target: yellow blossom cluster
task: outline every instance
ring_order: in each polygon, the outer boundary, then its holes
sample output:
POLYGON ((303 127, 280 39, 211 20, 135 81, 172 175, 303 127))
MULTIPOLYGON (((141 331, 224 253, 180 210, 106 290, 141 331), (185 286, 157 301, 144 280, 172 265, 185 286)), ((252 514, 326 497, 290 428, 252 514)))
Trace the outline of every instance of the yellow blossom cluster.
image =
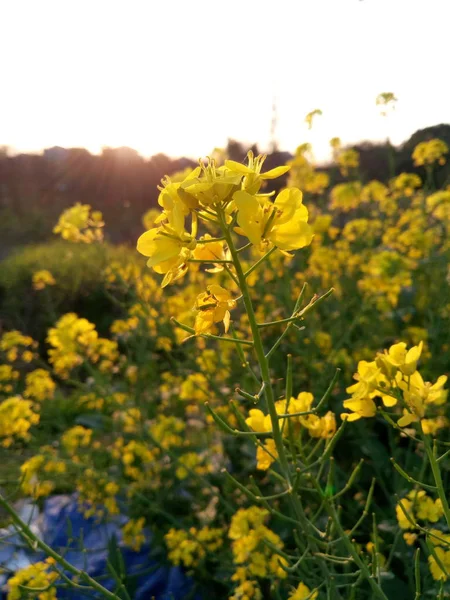
POLYGON ((37 454, 22 464, 21 469, 21 488, 24 493, 36 499, 47 496, 55 489, 55 478, 66 472, 66 466, 64 462, 55 458, 41 454, 37 454))
POLYGON ((189 475, 193 472, 201 476, 205 475, 212 471, 212 465, 205 462, 204 458, 195 452, 189 452, 182 455, 177 462, 178 466, 175 472, 177 479, 183 480, 189 477, 189 475))
POLYGON ((289 594, 289 600, 316 600, 318 596, 318 591, 311 591, 308 586, 307 586, 301 581, 296 588, 289 594))
POLYGON ((265 525, 269 514, 267 510, 253 506, 247 509, 240 509, 233 515, 228 534, 232 542, 233 561, 237 568, 231 580, 238 584, 234 594, 231 598, 235 600, 239 598, 258 598, 260 593, 257 579, 273 578, 282 579, 287 578, 287 573, 281 566, 286 564, 285 559, 275 552, 272 547, 282 550, 283 544, 282 539, 265 525), (249 595, 247 590, 253 590, 253 595, 249 595))
POLYGON ((92 429, 86 428, 77 424, 76 426, 66 430, 61 438, 61 442, 68 454, 72 455, 76 454, 79 448, 87 447, 90 445, 93 433, 92 429))
POLYGON ((450 535, 442 533, 440 530, 434 529, 430 529, 429 534, 429 541, 433 549, 433 554, 429 554, 428 561, 430 571, 434 580, 439 581, 448 581, 450 570, 450 535))
POLYGON ((137 519, 130 519, 122 528, 123 542, 134 551, 139 552, 142 546, 145 542, 145 536, 143 532, 145 524, 145 517, 141 517, 137 519))
POLYGON ((71 370, 80 365, 87 359, 94 363, 99 363, 100 371, 111 371, 119 357, 117 343, 107 339, 99 337, 94 324, 84 318, 80 318, 74 313, 67 313, 58 320, 54 327, 50 328, 48 332, 47 341, 51 347, 49 351, 49 361, 53 366, 55 372, 62 378, 67 378, 71 370))
POLYGON ((437 138, 419 143, 414 149, 412 156, 415 166, 432 165, 437 162, 441 165, 445 164, 445 156, 449 150, 447 144, 443 141, 437 138))
MULTIPOLYGON (((283 434, 287 437, 290 426, 294 427, 297 436, 301 428, 305 428, 312 438, 330 439, 336 431, 336 420, 333 412, 329 411, 321 417, 314 413, 312 406, 314 398, 310 392, 301 392, 297 398, 291 398, 289 402, 282 400, 277 401, 275 405, 277 413, 281 417, 280 421, 283 434)), ((266 439, 263 446, 257 447, 257 468, 261 470, 267 470, 278 457, 278 453, 273 439, 266 439)), ((250 409, 246 424, 254 431, 272 433, 272 423, 270 415, 266 415, 259 409, 250 409)))
POLYGON ((15 370, 11 365, 7 364, 0 364, 0 393, 9 394, 13 391, 17 381, 19 379, 20 375, 19 371, 15 370))
POLYGON ((214 161, 203 162, 181 181, 163 180, 158 202, 163 211, 156 220, 158 226, 150 229, 139 238, 137 246, 139 252, 148 257, 147 265, 163 275, 163 287, 178 280, 186 274, 190 260, 211 260, 212 264, 226 255, 221 241, 207 237, 197 238, 198 220, 217 222, 233 218, 237 210, 237 232, 248 238, 250 242, 264 251, 274 246, 285 252, 309 245, 312 239, 312 231, 308 223, 308 211, 303 204, 300 190, 293 188, 281 191, 273 202, 268 195, 260 192, 265 181, 279 177, 288 171, 289 167, 279 167, 265 172, 261 171, 266 156, 255 156, 249 151, 247 165, 227 159, 223 166, 217 167, 214 161), (185 231, 185 220, 191 216, 191 232, 185 231), (206 245, 201 251, 196 250, 198 245, 206 245), (199 259, 194 256, 204 257, 199 259))
POLYGON ((18 396, 7 399, 0 403, 0 444, 4 447, 9 447, 17 440, 22 440, 26 441, 30 439, 30 428, 34 425, 38 424, 40 419, 40 415, 34 411, 33 403, 18 396))
POLYGON ((358 363, 358 371, 355 375, 356 383, 346 389, 351 394, 351 398, 344 401, 344 406, 351 413, 343 413, 341 417, 350 421, 354 421, 364 417, 372 417, 376 415, 377 409, 374 399, 379 397, 385 407, 390 408, 399 405, 402 411, 402 415, 397 422, 398 426, 405 427, 413 423, 419 423, 425 433, 435 433, 442 421, 442 417, 438 414, 432 419, 424 419, 425 415, 443 405, 447 401, 448 390, 444 390, 444 386, 447 380, 447 376, 440 376, 435 383, 425 382, 417 369, 417 365, 423 349, 423 343, 408 349, 404 342, 398 342, 383 353, 378 353, 375 359, 370 362, 363 360, 358 363))
POLYGON ((330 193, 331 201, 330 206, 331 210, 336 210, 344 212, 348 212, 358 207, 362 200, 361 195, 362 187, 360 183, 356 181, 357 182, 348 182, 336 185, 331 190, 331 195, 330 193))
POLYGON ((115 515, 119 514, 119 508, 117 502, 117 494, 119 493, 120 487, 116 482, 90 468, 84 470, 83 476, 77 479, 76 485, 78 493, 78 500, 79 510, 83 513, 86 518, 95 517, 101 519, 108 515, 115 515))
POLYGON ((168 551, 168 559, 175 565, 182 565, 187 568, 195 567, 211 553, 212 554, 218 550, 223 544, 223 530, 219 528, 204 527, 199 529, 192 527, 187 530, 179 530, 172 528, 165 536, 165 540, 168 551))
POLYGON ((46 270, 39 270, 33 274, 32 279, 33 289, 39 291, 44 289, 48 286, 52 286, 56 285, 56 281, 50 271, 46 270))
POLYGON ((197 296, 195 304, 196 315, 194 328, 196 334, 202 334, 210 332, 216 323, 223 322, 225 334, 229 328, 231 319, 230 310, 236 307, 236 301, 232 299, 230 293, 219 285, 214 284, 207 287, 207 292, 204 292, 197 296))
POLYGON ((411 530, 415 529, 415 524, 418 520, 425 521, 432 523, 436 523, 444 514, 442 503, 439 498, 434 500, 422 490, 413 490, 404 498, 402 498, 396 506, 396 515, 400 528, 404 530, 411 530))
POLYGON ((359 166, 359 153, 354 149, 350 148, 350 149, 343 150, 337 154, 337 162, 339 166, 342 175, 347 177, 351 171, 357 169, 359 166))
POLYGON ((64 211, 59 218, 57 225, 54 227, 53 232, 60 235, 65 240, 78 243, 89 243, 102 241, 103 237, 103 229, 104 224, 101 212, 92 210, 90 205, 78 203, 64 211))
POLYGON ((328 174, 322 171, 316 170, 312 162, 309 144, 303 144, 297 148, 294 156, 292 160, 287 163, 290 167, 288 181, 288 187, 296 187, 307 193, 315 195, 322 194, 329 185, 330 179, 328 174))
POLYGON ((376 99, 376 105, 381 107, 381 116, 387 116, 389 109, 393 110, 397 101, 395 94, 391 92, 383 92, 378 95, 376 99))
POLYGON ((417 174, 413 173, 402 173, 390 181, 390 187, 394 196, 398 197, 403 196, 409 197, 413 196, 415 190, 421 187, 422 183, 421 179, 417 174))
POLYGON ((20 600, 25 597, 24 594, 29 598, 33 597, 37 600, 56 600, 57 596, 56 587, 53 585, 60 575, 52 568, 54 561, 51 557, 44 561, 35 563, 18 570, 8 581, 7 587, 8 589, 7 600, 20 600), (25 587, 28 592, 24 592, 25 587))
POLYGON ((37 343, 29 336, 24 335, 19 331, 14 330, 3 333, 0 339, 0 352, 4 352, 8 362, 13 362, 20 360, 26 363, 30 363, 36 356, 35 351, 37 347, 37 343))
POLYGON ((31 399, 41 402, 47 399, 52 399, 56 388, 56 385, 48 371, 44 369, 37 369, 30 372, 25 376, 25 385, 24 396, 31 399))

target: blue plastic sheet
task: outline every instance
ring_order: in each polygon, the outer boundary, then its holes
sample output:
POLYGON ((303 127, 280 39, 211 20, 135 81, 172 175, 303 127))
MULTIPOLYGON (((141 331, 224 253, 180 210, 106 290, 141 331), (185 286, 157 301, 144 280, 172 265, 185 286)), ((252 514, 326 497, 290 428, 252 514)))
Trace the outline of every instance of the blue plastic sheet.
MULTIPOLYGON (((121 529, 128 517, 121 515, 106 523, 98 523, 95 518, 85 519, 78 509, 76 494, 50 497, 45 503, 41 514, 33 504, 24 504, 21 509, 21 518, 29 524, 35 534, 65 557, 67 561, 100 581, 103 586, 110 590, 115 589, 115 582, 108 572, 107 565, 109 550, 114 542, 121 553, 125 567, 125 572, 132 589, 130 595, 133 600, 149 600, 153 597, 157 600, 202 600, 198 594, 193 594, 193 581, 187 577, 181 568, 163 565, 150 557, 152 538, 150 533, 146 532, 146 540, 140 551, 136 552, 126 547, 122 542, 121 529)), ((41 552, 31 552, 12 528, 0 530, 0 574, 3 569, 14 571, 46 558, 41 552)), ((79 590, 58 588, 58 599, 67 600, 86 600, 102 596, 94 593, 84 594, 79 590)), ((1 596, 2 600, 6 599, 6 590, 7 574, 0 575, 1 596)))

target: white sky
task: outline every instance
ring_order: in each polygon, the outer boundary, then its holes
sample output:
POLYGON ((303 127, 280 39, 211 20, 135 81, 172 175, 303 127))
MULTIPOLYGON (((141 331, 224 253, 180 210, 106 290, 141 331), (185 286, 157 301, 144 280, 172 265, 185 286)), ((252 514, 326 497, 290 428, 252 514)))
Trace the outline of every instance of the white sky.
POLYGON ((280 148, 293 151, 302 141, 312 142, 317 159, 326 158, 329 138, 339 135, 344 143, 385 138, 388 132, 395 143, 405 140, 418 128, 450 121, 450 86, 448 76, 448 36, 450 0, 93 0, 0 0, 0 142, 18 151, 37 151, 54 145, 85 147, 96 153, 104 146, 132 146, 145 156, 160 152, 175 156, 202 156, 231 138, 268 147, 273 97, 277 98, 278 116, 277 136, 280 148), (394 91, 400 102, 386 123, 375 104, 377 94, 394 91), (316 107, 323 111, 310 133, 303 122, 305 114, 316 107))

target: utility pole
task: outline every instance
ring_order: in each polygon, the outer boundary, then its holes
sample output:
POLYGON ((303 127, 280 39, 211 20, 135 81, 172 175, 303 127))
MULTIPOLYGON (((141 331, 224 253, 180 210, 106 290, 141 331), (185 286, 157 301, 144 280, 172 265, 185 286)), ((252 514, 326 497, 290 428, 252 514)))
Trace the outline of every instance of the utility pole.
POLYGON ((278 122, 277 105, 277 101, 276 96, 273 96, 272 107, 272 114, 270 132, 269 153, 272 153, 278 151, 278 144, 276 135, 276 131, 278 122))

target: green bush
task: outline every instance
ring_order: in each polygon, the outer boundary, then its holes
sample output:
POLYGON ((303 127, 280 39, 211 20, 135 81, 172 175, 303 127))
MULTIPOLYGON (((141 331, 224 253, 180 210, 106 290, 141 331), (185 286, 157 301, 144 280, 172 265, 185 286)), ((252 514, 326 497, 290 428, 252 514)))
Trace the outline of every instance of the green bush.
POLYGON ((139 257, 133 249, 124 246, 71 244, 67 242, 55 241, 46 244, 32 245, 20 248, 0 263, 0 320, 2 329, 17 328, 42 342, 45 338, 47 329, 62 314, 73 311, 94 322, 101 333, 105 333, 111 323, 121 312, 118 302, 108 292, 105 285, 104 269, 114 261, 123 265, 138 261, 139 257), (40 290, 33 290, 32 277, 35 272, 44 269, 50 271, 56 281, 56 285, 40 290))

